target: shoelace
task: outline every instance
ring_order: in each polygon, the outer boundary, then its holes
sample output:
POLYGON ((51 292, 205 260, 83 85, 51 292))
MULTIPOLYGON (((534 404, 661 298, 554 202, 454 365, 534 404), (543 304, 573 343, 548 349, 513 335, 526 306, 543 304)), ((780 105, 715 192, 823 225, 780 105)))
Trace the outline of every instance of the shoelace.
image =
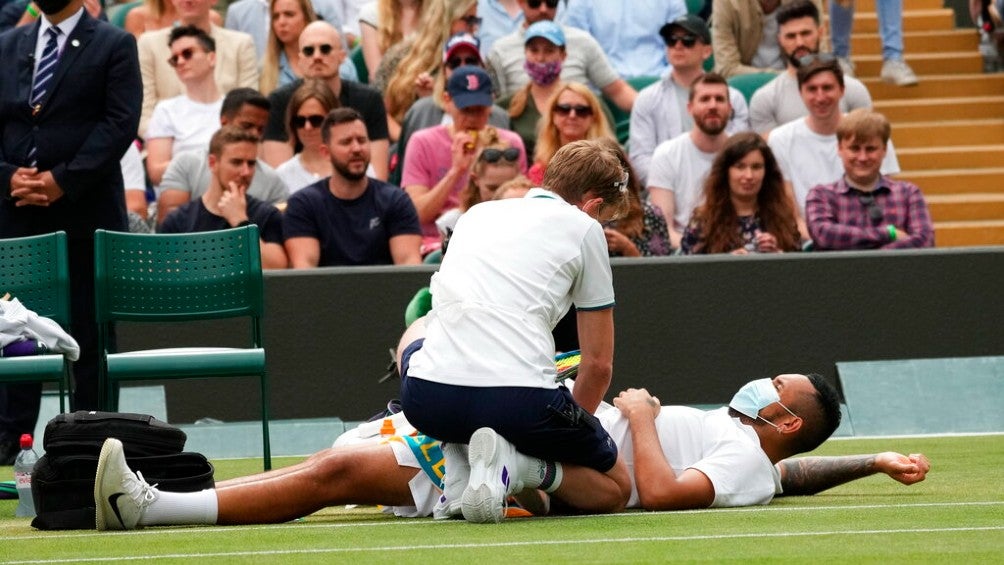
POLYGON ((141 472, 136 471, 136 479, 132 481, 132 485, 128 488, 130 497, 143 509, 155 501, 157 497, 154 489, 157 487, 157 484, 149 485, 143 477, 141 472))

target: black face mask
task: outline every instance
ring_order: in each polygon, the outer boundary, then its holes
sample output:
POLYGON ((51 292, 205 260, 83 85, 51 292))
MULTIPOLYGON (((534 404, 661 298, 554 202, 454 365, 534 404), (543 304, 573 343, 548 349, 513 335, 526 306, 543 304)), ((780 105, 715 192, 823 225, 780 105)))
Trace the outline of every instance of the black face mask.
POLYGON ((35 0, 35 3, 41 11, 47 15, 55 14, 66 8, 70 4, 72 0, 35 0))

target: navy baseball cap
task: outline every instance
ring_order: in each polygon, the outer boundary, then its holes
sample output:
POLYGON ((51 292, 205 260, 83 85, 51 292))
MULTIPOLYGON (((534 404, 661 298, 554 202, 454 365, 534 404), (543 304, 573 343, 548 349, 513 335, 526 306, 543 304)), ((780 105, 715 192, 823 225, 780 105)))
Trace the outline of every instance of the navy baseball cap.
POLYGON ((491 80, 485 70, 479 67, 469 66, 461 66, 453 71, 446 85, 446 90, 459 110, 472 106, 489 106, 493 104, 491 80))

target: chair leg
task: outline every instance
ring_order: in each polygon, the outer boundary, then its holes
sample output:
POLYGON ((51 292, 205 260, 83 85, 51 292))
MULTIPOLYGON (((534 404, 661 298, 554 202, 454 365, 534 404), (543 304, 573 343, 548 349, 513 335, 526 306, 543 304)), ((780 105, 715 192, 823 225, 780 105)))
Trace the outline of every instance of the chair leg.
POLYGON ((269 396, 267 375, 260 375, 261 387, 261 404, 262 408, 261 412, 262 422, 263 451, 264 465, 264 471, 272 469, 271 460, 269 426, 269 396))

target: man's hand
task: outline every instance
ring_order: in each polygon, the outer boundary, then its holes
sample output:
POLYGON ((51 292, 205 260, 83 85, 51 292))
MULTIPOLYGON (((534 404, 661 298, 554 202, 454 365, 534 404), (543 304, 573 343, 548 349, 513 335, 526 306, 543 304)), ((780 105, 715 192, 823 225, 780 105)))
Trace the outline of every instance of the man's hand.
POLYGON ((242 222, 248 221, 246 193, 247 187, 231 181, 229 184, 229 190, 224 193, 217 205, 221 215, 233 228, 242 222))
POLYGON ((18 201, 14 204, 18 207, 30 205, 41 206, 48 206, 62 197, 64 193, 49 171, 40 172, 33 168, 17 168, 11 178, 11 197, 18 201))
POLYGON ((618 395, 614 400, 614 406, 618 408, 624 416, 630 419, 634 416, 648 416, 654 420, 658 415, 661 409, 661 404, 658 398, 653 396, 644 388, 640 389, 629 388, 618 395))
POLYGON ((455 133, 452 140, 451 155, 451 163, 454 168, 464 171, 469 171, 473 163, 474 157, 478 147, 477 135, 465 130, 460 130, 455 133))
POLYGON ((930 462, 924 454, 912 454, 908 456, 894 452, 883 452, 875 456, 875 467, 893 479, 905 485, 910 485, 923 481, 930 468, 930 462))

